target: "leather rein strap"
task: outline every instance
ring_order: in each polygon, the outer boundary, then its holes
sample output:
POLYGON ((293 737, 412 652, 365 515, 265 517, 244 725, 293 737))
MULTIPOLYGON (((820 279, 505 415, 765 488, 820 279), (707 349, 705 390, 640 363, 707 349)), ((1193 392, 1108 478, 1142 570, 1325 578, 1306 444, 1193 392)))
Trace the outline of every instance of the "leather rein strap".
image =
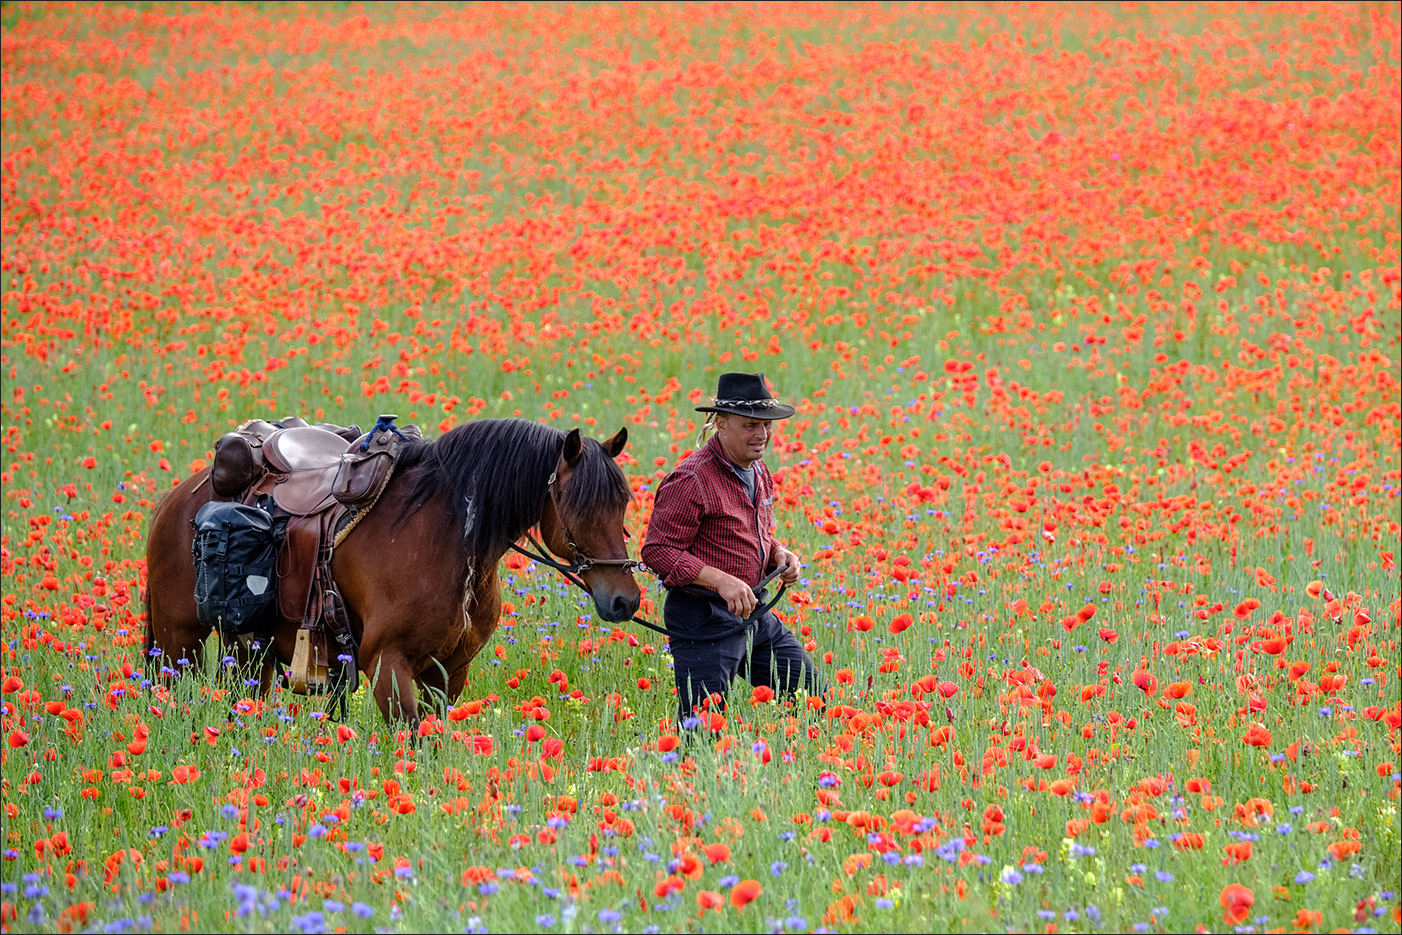
MULTIPOLYGON (((512 542, 510 548, 529 559, 557 570, 569 581, 591 596, 592 591, 580 576, 591 568, 597 566, 620 567, 630 571, 642 566, 641 562, 629 559, 600 559, 589 556, 580 549, 559 507, 557 481, 557 472, 552 472, 547 482, 547 487, 569 547, 574 554, 574 560, 568 565, 551 557, 546 547, 532 531, 525 534, 534 551, 512 542)), ((779 603, 787 589, 787 583, 782 583, 774 597, 758 605, 740 624, 714 637, 687 640, 696 643, 712 643, 722 641, 747 630, 752 624, 779 603)), ((776 567, 753 588, 757 598, 762 598, 766 587, 782 570, 776 567)), ((673 636, 665 627, 660 627, 635 615, 632 621, 665 636, 673 636)), ((710 597, 710 592, 694 592, 710 597)))

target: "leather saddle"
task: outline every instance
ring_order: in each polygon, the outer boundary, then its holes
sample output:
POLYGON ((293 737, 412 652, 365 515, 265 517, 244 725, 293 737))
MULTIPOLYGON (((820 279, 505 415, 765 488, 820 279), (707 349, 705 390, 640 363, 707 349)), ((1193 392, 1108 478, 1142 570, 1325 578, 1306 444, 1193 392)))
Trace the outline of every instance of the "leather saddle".
POLYGON ((319 427, 307 426, 287 428, 276 432, 265 440, 262 449, 269 477, 274 477, 270 492, 276 504, 284 511, 295 516, 305 516, 331 508, 335 503, 332 493, 333 483, 343 455, 348 451, 349 443, 343 436, 319 427))
POLYGON ((394 415, 382 415, 370 433, 362 434, 358 426, 312 425, 292 416, 273 424, 260 419, 250 420, 217 441, 211 473, 212 487, 219 497, 251 503, 270 498, 276 515, 288 517, 277 557, 277 606, 282 619, 300 624, 290 678, 293 691, 300 694, 320 691, 339 683, 354 692, 358 670, 349 620, 329 568, 332 546, 337 529, 351 521, 350 511, 368 509, 388 479, 399 443, 408 437, 423 440, 418 426, 394 427, 394 415), (333 651, 350 659, 340 666, 330 658, 333 651))
POLYGON ((216 444, 210 480, 215 493, 223 499, 241 498, 252 490, 259 496, 271 493, 276 504, 291 515, 304 516, 332 506, 331 490, 341 457, 361 434, 358 426, 339 427, 328 423, 312 426, 294 416, 275 424, 260 420, 249 420, 233 432, 225 434, 216 444))
POLYGON ((328 423, 313 426, 294 416, 272 423, 256 418, 218 439, 210 478, 216 496, 251 503, 270 498, 276 515, 288 517, 277 555, 276 601, 281 618, 300 624, 291 675, 293 691, 303 694, 326 689, 329 671, 338 671, 353 692, 357 669, 354 661, 338 667, 331 662, 326 630, 331 629, 336 640, 353 659, 355 649, 349 626, 329 571, 330 546, 335 528, 347 512, 331 494, 342 456, 362 434, 358 426, 341 427, 328 423))

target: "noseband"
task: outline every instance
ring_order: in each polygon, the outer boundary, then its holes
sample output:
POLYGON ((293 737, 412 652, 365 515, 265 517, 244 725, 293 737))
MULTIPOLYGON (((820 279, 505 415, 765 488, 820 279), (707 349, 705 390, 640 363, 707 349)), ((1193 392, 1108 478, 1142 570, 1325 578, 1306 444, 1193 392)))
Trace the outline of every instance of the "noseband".
POLYGON ((543 543, 531 532, 527 532, 527 538, 536 551, 532 551, 513 543, 510 548, 534 561, 558 570, 569 580, 587 593, 593 593, 580 576, 595 566, 618 567, 630 572, 640 566, 641 562, 625 558, 619 559, 596 558, 588 555, 577 545, 572 531, 559 502, 559 486, 557 482, 557 472, 552 471, 547 483, 548 492, 565 536, 567 546, 573 554, 571 564, 566 564, 552 558, 543 543))

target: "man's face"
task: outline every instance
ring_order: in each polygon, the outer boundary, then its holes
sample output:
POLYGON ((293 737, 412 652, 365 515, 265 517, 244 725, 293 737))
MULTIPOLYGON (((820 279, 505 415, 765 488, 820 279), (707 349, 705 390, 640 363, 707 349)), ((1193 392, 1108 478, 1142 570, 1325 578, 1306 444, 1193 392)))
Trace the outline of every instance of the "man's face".
POLYGON ((716 416, 716 435, 727 456, 740 467, 746 468, 762 458, 773 434, 772 421, 721 413, 716 416))

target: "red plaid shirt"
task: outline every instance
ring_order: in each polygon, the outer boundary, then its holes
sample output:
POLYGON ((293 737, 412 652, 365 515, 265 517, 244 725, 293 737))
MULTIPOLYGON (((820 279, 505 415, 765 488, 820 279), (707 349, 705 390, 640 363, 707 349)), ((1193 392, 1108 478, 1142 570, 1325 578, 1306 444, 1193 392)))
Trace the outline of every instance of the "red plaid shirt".
POLYGON ((691 584, 707 564, 755 586, 774 563, 778 545, 773 535, 773 481, 763 461, 754 462, 756 495, 754 503, 715 436, 705 445, 682 461, 659 485, 641 556, 644 563, 669 587, 691 584))

